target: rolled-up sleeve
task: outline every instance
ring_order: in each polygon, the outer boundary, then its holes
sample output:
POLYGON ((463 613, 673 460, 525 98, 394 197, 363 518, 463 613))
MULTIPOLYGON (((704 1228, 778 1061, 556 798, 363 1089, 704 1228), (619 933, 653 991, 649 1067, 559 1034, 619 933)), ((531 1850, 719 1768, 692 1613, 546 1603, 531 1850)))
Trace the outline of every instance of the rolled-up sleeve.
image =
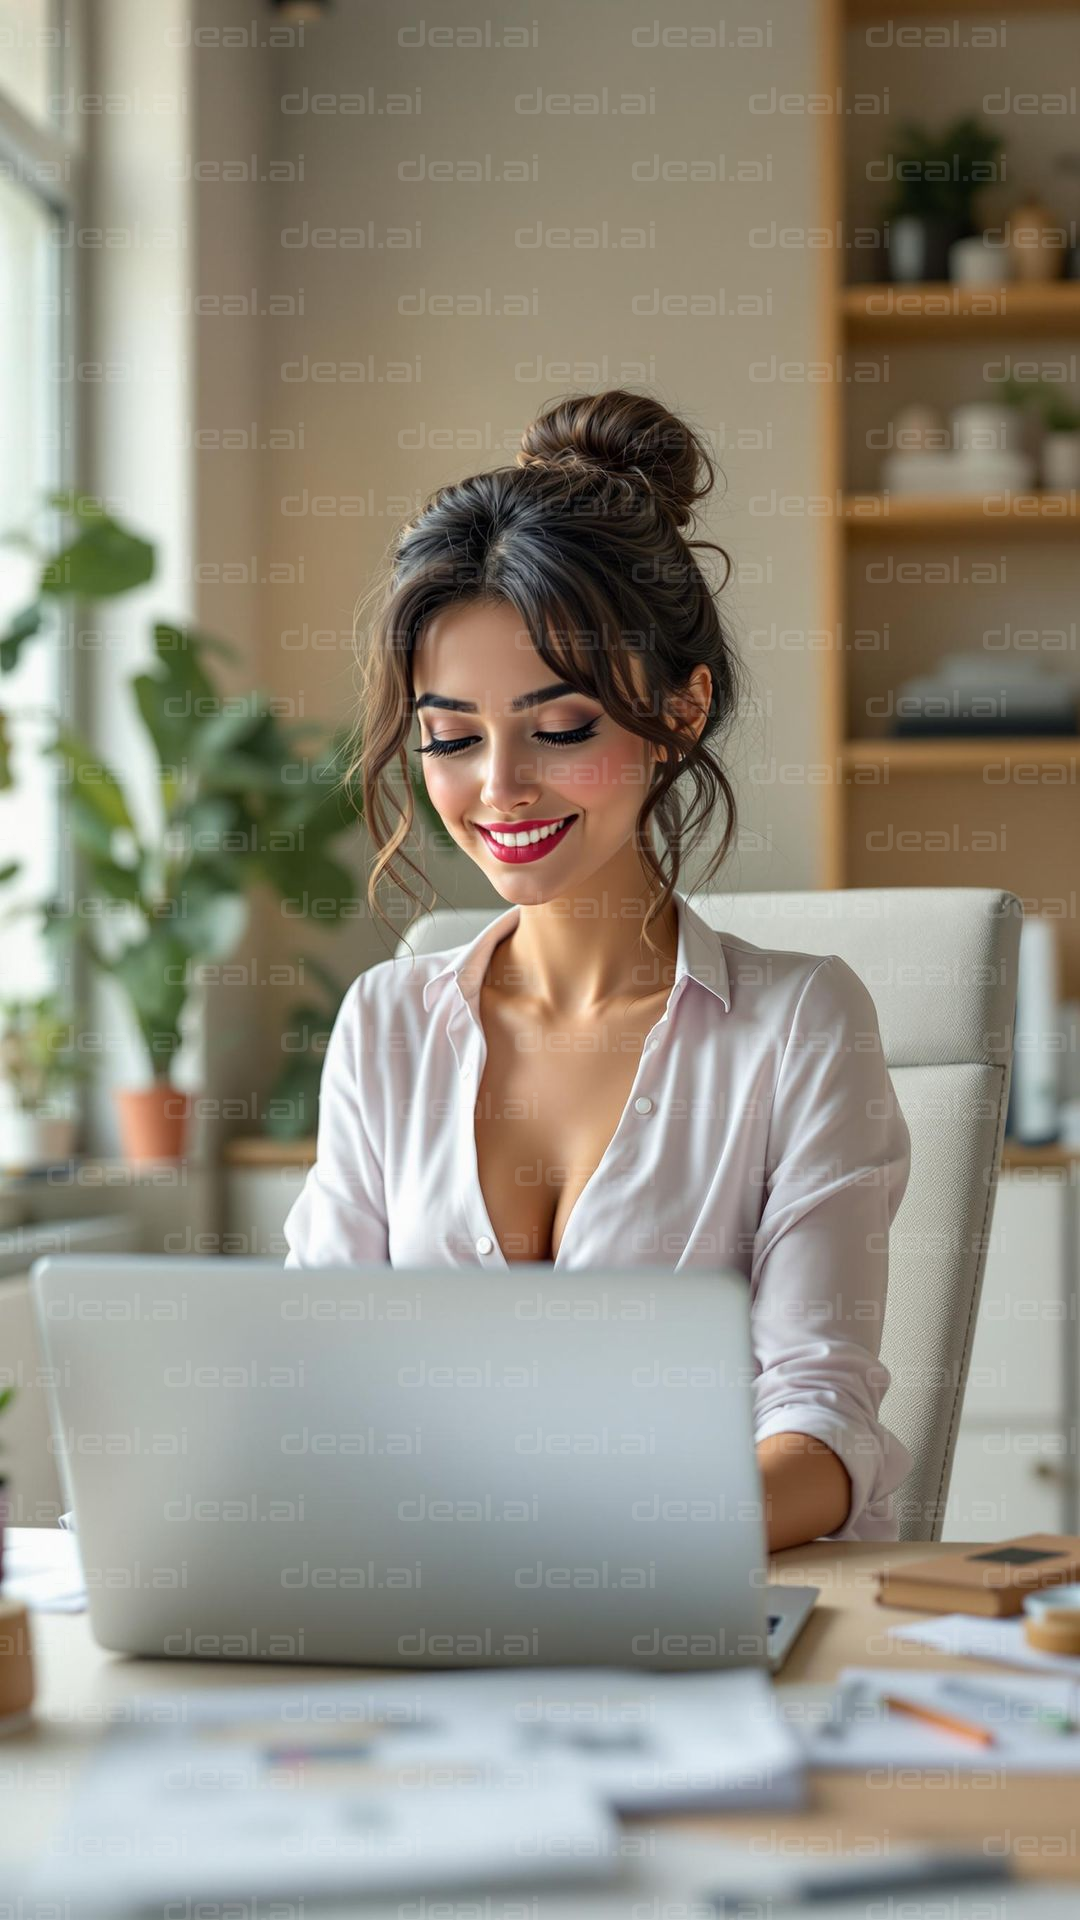
POLYGON ((906 1189, 910 1167, 910 1136, 887 1069, 874 1000, 857 974, 837 955, 821 960, 802 988, 778 1072, 768 1133, 763 1208, 753 1245, 750 1282, 754 1385, 755 1442, 785 1430, 815 1435, 836 1452, 850 1475, 852 1495, 848 1518, 827 1539, 896 1540, 899 1529, 890 1498, 914 1464, 910 1451, 877 1418, 891 1376, 879 1357, 887 1290, 889 1229, 906 1189))
MULTIPOLYGON (((347 988, 327 1042, 320 1083, 317 1130, 316 1159, 283 1224, 287 1248, 285 1267, 308 1267, 388 1261, 388 1234, 382 1169, 373 1141, 371 1117, 367 1109, 371 1090, 361 1078, 360 1022, 363 1008, 362 975, 347 988)), ((366 1056, 368 1074, 372 1072, 370 1056, 366 1056)))

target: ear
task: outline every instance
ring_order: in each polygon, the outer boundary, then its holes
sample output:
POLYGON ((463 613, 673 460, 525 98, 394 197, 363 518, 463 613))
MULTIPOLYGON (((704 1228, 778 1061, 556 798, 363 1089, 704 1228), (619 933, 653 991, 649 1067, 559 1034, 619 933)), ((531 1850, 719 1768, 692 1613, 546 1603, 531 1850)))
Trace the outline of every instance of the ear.
MULTIPOLYGON (((686 745, 685 735, 696 742, 707 720, 712 688, 711 674, 707 666, 703 664, 695 668, 685 688, 669 697, 668 710, 664 717, 667 725, 676 733, 683 736, 686 745)), ((660 758, 665 750, 650 742, 653 758, 660 758)))

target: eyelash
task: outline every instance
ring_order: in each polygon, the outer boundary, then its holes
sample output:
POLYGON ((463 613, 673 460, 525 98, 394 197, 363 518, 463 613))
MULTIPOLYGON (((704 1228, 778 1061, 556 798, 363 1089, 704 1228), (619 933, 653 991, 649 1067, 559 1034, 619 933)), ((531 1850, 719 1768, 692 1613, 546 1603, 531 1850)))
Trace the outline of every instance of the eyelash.
MULTIPOLYGON (((543 744, 558 747, 574 745, 591 738, 595 733, 599 721, 595 719, 571 731, 559 733, 536 733, 535 738, 543 744)), ((466 750, 471 743, 471 736, 461 741, 434 741, 417 749, 418 753, 434 755, 438 757, 466 750)))

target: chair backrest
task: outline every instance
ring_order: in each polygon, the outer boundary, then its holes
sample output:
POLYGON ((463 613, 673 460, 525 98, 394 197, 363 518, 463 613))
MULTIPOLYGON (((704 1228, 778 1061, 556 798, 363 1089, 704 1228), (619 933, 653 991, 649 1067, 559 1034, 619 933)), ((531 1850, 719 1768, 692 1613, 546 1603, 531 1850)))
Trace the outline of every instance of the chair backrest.
MULTIPOLYGON (((976 1323, 1002 1148, 1011 1074, 1022 905, 1012 893, 978 887, 690 894, 690 902, 709 924, 761 947, 840 956, 860 976, 875 1000, 887 1063, 911 1136, 911 1176, 890 1233, 890 1280, 880 1355, 891 1375, 879 1417, 911 1450, 914 1466, 894 1497, 901 1539, 940 1539, 976 1323)), ((398 944, 397 953, 437 951, 472 939, 506 905, 420 914, 398 944)))

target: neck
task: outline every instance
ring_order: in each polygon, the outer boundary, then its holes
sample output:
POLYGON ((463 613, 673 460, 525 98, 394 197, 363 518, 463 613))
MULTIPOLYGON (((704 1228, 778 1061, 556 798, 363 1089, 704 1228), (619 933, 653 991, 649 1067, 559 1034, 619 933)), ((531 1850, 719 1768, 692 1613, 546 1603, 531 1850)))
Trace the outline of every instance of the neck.
POLYGON ((643 888, 636 894, 593 893, 589 896, 566 896, 538 905, 522 905, 515 929, 494 948, 485 984, 496 990, 532 1002, 542 1014, 554 1019, 587 1021, 628 1003, 672 988, 678 951, 678 909, 673 898, 663 916, 654 916, 648 934, 656 953, 641 936, 651 896, 643 888))

